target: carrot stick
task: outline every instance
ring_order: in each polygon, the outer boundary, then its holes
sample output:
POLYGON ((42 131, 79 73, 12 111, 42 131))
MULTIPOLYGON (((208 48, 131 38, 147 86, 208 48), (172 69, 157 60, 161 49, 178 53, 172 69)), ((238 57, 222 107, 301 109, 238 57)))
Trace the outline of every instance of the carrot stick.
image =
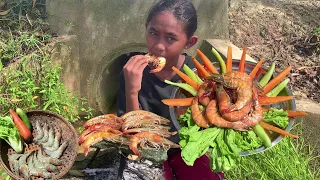
POLYGON ((210 72, 215 74, 219 74, 219 72, 218 71, 212 63, 205 54, 204 54, 198 49, 196 49, 196 51, 198 55, 201 59, 204 65, 208 70, 210 72))
POLYGON ((227 57, 226 64, 227 72, 231 72, 232 70, 232 47, 230 44, 228 47, 227 57))
POLYGON ((292 67, 290 66, 289 66, 270 81, 268 81, 270 82, 263 87, 263 91, 265 94, 272 90, 272 89, 282 81, 284 80, 287 74, 291 71, 292 67))
POLYGON ((289 100, 294 98, 294 96, 282 96, 272 97, 268 97, 262 96, 264 97, 259 97, 259 102, 261 105, 265 105, 274 104, 289 100))
POLYGON ((256 65, 252 71, 251 70, 250 76, 253 80, 254 78, 256 75, 256 74, 261 67, 263 62, 264 62, 264 58, 262 58, 256 65))
POLYGON ((288 114, 289 117, 303 116, 307 116, 308 114, 304 112, 300 111, 286 110, 288 114))
POLYGON ((198 72, 205 77, 207 77, 211 76, 209 72, 205 70, 205 68, 193 57, 192 56, 192 60, 195 65, 198 72))
POLYGON ((244 47, 243 50, 242 56, 240 60, 239 65, 238 71, 241 72, 245 72, 245 65, 246 51, 246 47, 244 47))
POLYGON ((193 97, 189 98, 185 98, 169 99, 163 99, 162 102, 167 105, 170 106, 191 106, 192 104, 193 97))
POLYGON ((174 66, 172 67, 173 71, 175 71, 184 81, 195 89, 197 90, 199 88, 199 84, 195 81, 193 80, 188 76, 175 67, 174 66))
POLYGON ((285 136, 289 136, 294 138, 298 138, 298 136, 290 133, 277 127, 271 125, 262 121, 261 120, 259 124, 265 129, 270 130, 274 132, 278 133, 285 136))

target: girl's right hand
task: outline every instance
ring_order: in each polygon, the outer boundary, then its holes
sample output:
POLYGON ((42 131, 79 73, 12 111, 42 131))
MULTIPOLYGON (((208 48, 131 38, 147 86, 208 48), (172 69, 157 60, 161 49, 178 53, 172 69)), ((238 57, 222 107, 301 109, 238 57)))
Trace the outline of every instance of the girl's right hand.
POLYGON ((126 92, 130 91, 130 93, 137 93, 140 91, 141 87, 141 86, 143 71, 148 64, 148 60, 146 56, 142 55, 138 55, 131 57, 128 61, 123 68, 125 80, 125 84, 126 92))

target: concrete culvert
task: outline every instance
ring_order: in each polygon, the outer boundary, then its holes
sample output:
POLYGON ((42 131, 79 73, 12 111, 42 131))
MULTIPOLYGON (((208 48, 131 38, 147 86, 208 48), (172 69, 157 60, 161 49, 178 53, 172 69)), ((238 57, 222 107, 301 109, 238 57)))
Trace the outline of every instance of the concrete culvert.
MULTIPOLYGON (((141 54, 145 54, 145 52, 128 52, 130 53, 123 54, 119 56, 114 59, 108 64, 103 69, 101 73, 99 78, 97 79, 99 83, 97 85, 97 93, 96 102, 98 106, 100 113, 104 114, 109 113, 115 113, 116 111, 116 103, 120 80, 120 72, 122 71, 123 67, 130 58, 131 57, 135 55, 141 54)), ((104 60, 101 61, 104 62, 104 60)))

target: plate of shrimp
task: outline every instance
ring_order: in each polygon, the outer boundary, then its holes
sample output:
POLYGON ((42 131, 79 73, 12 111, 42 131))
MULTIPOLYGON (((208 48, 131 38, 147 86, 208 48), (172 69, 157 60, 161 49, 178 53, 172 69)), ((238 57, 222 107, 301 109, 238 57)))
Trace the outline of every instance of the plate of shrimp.
POLYGON ((201 128, 205 129, 213 127, 217 127, 239 131, 250 131, 256 126, 261 125, 270 139, 270 144, 267 148, 265 144, 253 151, 246 151, 240 152, 240 156, 245 156, 258 153, 272 147, 281 141, 284 136, 298 137, 289 132, 293 125, 295 116, 305 116, 305 113, 296 111, 295 101, 289 88, 286 86, 277 92, 277 97, 268 97, 266 94, 275 88, 285 77, 291 70, 290 66, 278 74, 273 72, 267 84, 262 87, 258 82, 268 73, 268 69, 262 65, 263 59, 258 63, 246 62, 243 60, 237 60, 227 57, 226 64, 226 69, 223 70, 219 64, 210 62, 210 67, 208 67, 208 59, 204 60, 203 55, 199 57, 204 61, 202 66, 195 58, 192 57, 196 67, 192 70, 203 80, 191 82, 189 78, 181 78, 187 83, 191 85, 196 92, 193 95, 180 87, 175 87, 171 95, 170 99, 163 100, 164 104, 168 104, 171 120, 178 131, 185 125, 178 120, 180 116, 185 114, 189 108, 191 111, 191 117, 195 124, 201 128), (270 108, 281 109, 288 112, 289 122, 285 129, 281 129, 271 125, 263 121, 263 113, 268 112, 270 108))

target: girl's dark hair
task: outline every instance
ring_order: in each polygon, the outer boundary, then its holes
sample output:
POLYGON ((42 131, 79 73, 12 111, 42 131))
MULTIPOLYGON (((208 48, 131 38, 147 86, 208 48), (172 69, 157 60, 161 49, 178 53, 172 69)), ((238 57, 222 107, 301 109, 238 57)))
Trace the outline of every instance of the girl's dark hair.
POLYGON ((147 19, 146 24, 146 28, 152 19, 152 18, 161 13, 165 11, 172 12, 175 17, 179 20, 183 22, 184 26, 184 29, 189 39, 192 35, 193 35, 197 28, 197 13, 194 6, 190 0, 161 0, 153 6, 150 10, 147 19))

